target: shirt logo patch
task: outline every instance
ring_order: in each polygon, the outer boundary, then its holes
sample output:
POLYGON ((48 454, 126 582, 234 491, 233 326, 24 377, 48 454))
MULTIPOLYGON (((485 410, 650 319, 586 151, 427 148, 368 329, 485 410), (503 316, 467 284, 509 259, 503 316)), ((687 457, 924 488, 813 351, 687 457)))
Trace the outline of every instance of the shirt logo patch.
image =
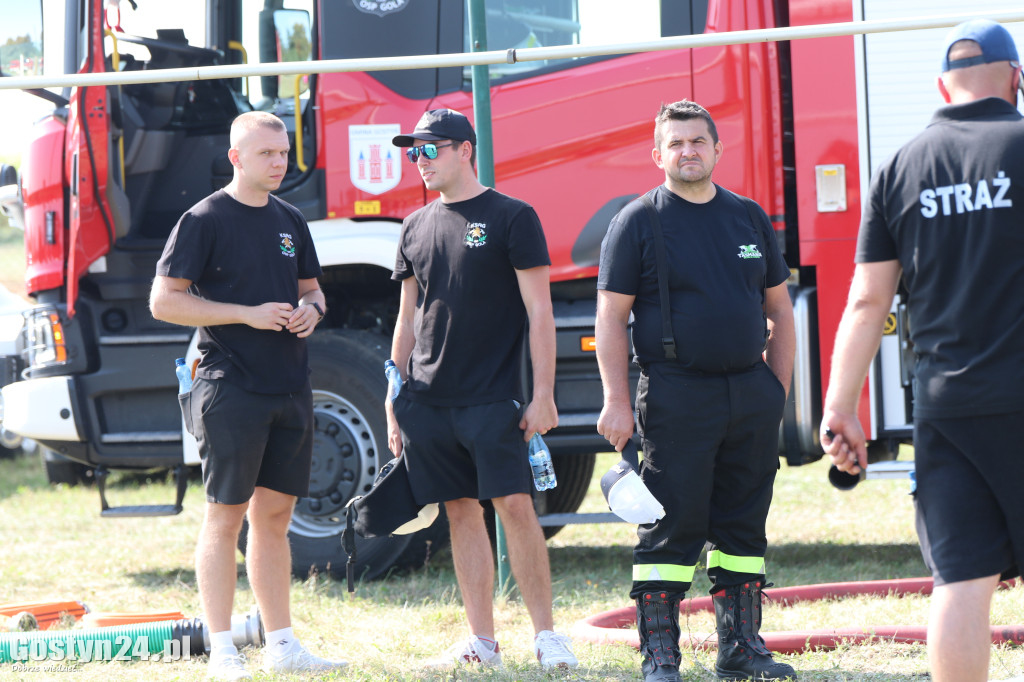
POLYGON ((758 250, 756 244, 751 244, 747 245, 739 245, 740 250, 737 257, 744 259, 757 259, 763 257, 758 250))
POLYGON ((288 233, 278 233, 281 238, 280 247, 282 254, 288 257, 295 257, 295 248, 294 243, 292 240, 292 235, 288 233))
POLYGON ((486 223, 468 223, 465 238, 465 245, 469 248, 474 248, 483 246, 486 242, 487 238, 486 231, 486 223))

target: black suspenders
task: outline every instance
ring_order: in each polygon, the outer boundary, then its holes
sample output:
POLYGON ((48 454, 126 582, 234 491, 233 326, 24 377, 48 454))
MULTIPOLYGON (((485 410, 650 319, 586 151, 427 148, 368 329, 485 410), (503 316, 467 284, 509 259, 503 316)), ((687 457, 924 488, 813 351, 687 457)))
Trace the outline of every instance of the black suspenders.
MULTIPOLYGON (((660 221, 651 197, 657 188, 643 194, 640 198, 648 214, 655 245, 656 273, 658 282, 662 325, 662 346, 667 360, 677 360, 676 347, 671 321, 671 312, 669 298, 668 273, 665 244, 660 221)), ((760 246, 760 231, 757 226, 759 220, 754 201, 739 195, 734 195, 744 204, 747 210, 755 237, 755 243, 760 246)), ((762 286, 762 310, 765 328, 764 337, 766 348, 768 336, 766 308, 767 254, 763 254, 764 264, 764 272, 762 286)), ((724 188, 718 188, 724 192, 724 188)))
POLYGON ((657 190, 652 190, 640 197, 648 213, 655 244, 656 266, 656 274, 658 282, 662 323, 662 345, 666 359, 673 360, 677 358, 675 341, 671 323, 671 315, 669 299, 668 276, 664 241, 659 218, 649 194, 657 190))

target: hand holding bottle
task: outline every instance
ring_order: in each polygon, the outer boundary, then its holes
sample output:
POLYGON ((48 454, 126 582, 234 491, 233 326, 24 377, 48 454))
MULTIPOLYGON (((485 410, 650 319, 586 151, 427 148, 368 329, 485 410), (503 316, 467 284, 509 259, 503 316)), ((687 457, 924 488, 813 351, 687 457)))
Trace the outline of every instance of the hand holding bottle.
POLYGON ((402 379, 399 371, 393 360, 389 359, 385 362, 385 375, 388 381, 388 387, 384 406, 387 424, 388 446, 390 450, 396 458, 402 456, 403 444, 400 430, 394 415, 394 401, 401 389, 402 379))
POLYGON ((557 482, 550 453, 539 433, 534 433, 529 442, 528 450, 529 460, 533 473, 535 488, 540 491, 556 488, 557 482))

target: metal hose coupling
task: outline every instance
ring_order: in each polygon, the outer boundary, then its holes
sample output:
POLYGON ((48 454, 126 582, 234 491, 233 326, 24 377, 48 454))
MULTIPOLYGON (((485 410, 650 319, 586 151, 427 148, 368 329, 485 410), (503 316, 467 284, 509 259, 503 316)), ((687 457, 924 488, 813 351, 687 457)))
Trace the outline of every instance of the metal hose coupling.
MULTIPOLYGON (((265 646, 265 632, 258 606, 254 605, 246 614, 233 614, 231 618, 231 625, 232 641, 236 648, 240 650, 246 646, 261 647, 265 646)), ((174 637, 182 642, 184 636, 188 636, 192 655, 204 655, 209 653, 211 646, 209 629, 201 617, 176 621, 172 627, 174 637)))

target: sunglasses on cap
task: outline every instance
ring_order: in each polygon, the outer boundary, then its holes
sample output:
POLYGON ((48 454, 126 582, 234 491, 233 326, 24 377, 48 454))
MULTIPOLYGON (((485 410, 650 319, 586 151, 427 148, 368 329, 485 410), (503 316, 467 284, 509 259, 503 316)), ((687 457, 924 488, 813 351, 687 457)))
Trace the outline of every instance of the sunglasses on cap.
POLYGON ((428 159, 432 160, 437 158, 438 154, 438 149, 446 147, 454 147, 461 143, 455 141, 444 144, 427 143, 419 146, 414 146, 407 149, 405 153, 410 162, 416 163, 422 153, 428 159))

